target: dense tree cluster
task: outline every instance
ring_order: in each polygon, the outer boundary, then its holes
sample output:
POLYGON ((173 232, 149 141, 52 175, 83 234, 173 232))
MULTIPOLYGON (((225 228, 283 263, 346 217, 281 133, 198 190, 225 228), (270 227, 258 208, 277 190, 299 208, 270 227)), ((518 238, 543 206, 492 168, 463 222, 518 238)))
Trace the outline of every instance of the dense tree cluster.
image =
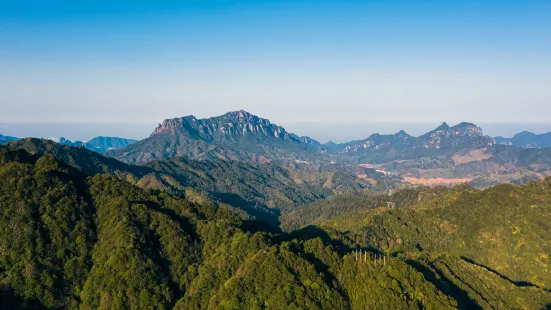
POLYGON ((290 233, 280 233, 224 204, 213 203, 211 199, 187 188, 179 195, 137 187, 117 171, 81 164, 69 165, 51 152, 30 152, 9 148, 0 148, 0 308, 97 309, 442 309, 452 308, 473 309, 540 309, 551 305, 548 233, 551 220, 551 179, 520 186, 504 185, 481 191, 469 187, 408 189, 388 195, 346 193, 305 207, 305 211, 292 214, 289 227, 303 227, 290 233), (395 203, 395 208, 387 208, 388 199, 395 203), (364 254, 358 260, 357 249, 364 254))
MULTIPOLYGON (((143 165, 128 165, 111 158, 106 157, 82 147, 72 147, 58 144, 48 140, 28 138, 6 144, 7 149, 23 149, 32 154, 42 155, 47 154, 53 155, 59 160, 89 175, 100 173, 113 174, 144 189, 153 189, 180 195, 191 190, 203 196, 208 196, 211 200, 227 204, 242 210, 252 217, 266 222, 277 228, 279 215, 290 211, 295 207, 328 197, 336 193, 372 187, 371 183, 360 180, 350 171, 335 171, 326 167, 303 167, 299 164, 284 162, 275 164, 267 163, 261 164, 237 161, 214 160, 210 161, 199 161, 181 157, 156 160, 143 165)), ((380 173, 373 173, 372 178, 378 178, 380 173)))

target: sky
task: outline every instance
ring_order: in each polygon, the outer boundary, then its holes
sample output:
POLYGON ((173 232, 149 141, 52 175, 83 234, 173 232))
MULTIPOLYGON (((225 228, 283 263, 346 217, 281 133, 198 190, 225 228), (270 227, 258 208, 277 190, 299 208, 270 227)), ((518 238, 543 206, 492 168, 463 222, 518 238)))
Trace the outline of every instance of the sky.
POLYGON ((543 132, 551 130, 551 0, 453 1, 389 0, 383 1, 270 0, 256 1, 211 0, 171 1, 56 1, 0 0, 0 134, 44 136, 61 135, 77 140, 101 134, 123 135, 135 138, 146 137, 162 119, 191 115, 208 117, 243 109, 289 128, 302 135, 310 135, 321 140, 360 139, 373 132, 394 132, 405 129, 419 134, 445 121, 451 124, 467 121, 485 125, 491 135, 512 135, 518 128, 543 132))

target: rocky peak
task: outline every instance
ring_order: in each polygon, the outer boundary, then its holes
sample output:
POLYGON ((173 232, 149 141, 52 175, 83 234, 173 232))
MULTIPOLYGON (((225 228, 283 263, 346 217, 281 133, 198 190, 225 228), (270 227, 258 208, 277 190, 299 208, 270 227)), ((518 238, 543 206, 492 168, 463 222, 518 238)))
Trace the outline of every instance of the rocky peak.
POLYGON ((453 132, 457 135, 461 135, 466 136, 464 135, 471 136, 483 136, 482 129, 474 124, 466 122, 463 122, 451 128, 453 132))
POLYGON ((445 122, 442 123, 442 124, 435 129, 435 131, 440 131, 447 130, 451 127, 445 122))
POLYGON ((463 136, 467 135, 472 136, 482 136, 482 129, 474 124, 466 122, 462 122, 452 127, 451 127, 445 122, 439 126, 435 129, 424 135, 425 136, 437 136, 435 135, 444 136, 463 136))
POLYGON ((407 133, 403 130, 400 130, 399 132, 394 135, 396 137, 402 139, 409 139, 413 138, 412 136, 407 133))
POLYGON ((160 133, 169 132, 175 132, 177 129, 182 128, 185 120, 190 120, 192 121, 197 119, 193 116, 186 116, 186 117, 170 119, 166 119, 155 128, 151 135, 152 136, 160 133))
POLYGON ((452 127, 453 128, 455 129, 460 128, 479 128, 478 126, 472 123, 466 122, 462 122, 452 127))
POLYGON ((198 119, 193 116, 189 116, 165 120, 153 131, 152 136, 160 133, 174 133, 178 132, 189 135, 200 136, 204 138, 211 139, 215 137, 233 140, 232 137, 245 135, 249 133, 289 140, 301 143, 306 142, 288 133, 284 128, 271 123, 270 121, 259 117, 243 110, 226 113, 220 116, 203 119, 198 119))
POLYGON ((444 123, 432 131, 420 137, 421 140, 424 147, 429 148, 440 148, 446 146, 453 146, 457 147, 462 146, 486 146, 489 144, 493 144, 493 140, 489 137, 484 136, 481 128, 471 123, 463 122, 451 127, 444 122, 444 123))
POLYGON ((223 115, 223 116, 231 119, 244 120, 251 120, 258 119, 260 118, 244 110, 238 110, 240 111, 235 111, 229 112, 223 115))
POLYGON ((243 110, 229 112, 221 116, 211 118, 212 120, 221 124, 225 123, 244 124, 258 125, 259 124, 263 126, 267 126, 271 125, 270 121, 266 119, 261 118, 248 112, 243 110))

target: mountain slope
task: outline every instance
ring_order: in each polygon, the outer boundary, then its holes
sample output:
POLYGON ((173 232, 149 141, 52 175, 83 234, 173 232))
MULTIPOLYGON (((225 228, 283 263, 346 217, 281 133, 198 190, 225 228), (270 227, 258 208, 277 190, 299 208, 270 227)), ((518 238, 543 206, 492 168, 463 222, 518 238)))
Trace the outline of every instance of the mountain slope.
POLYGON ((319 223, 324 228, 350 232, 349 238, 361 244, 367 244, 388 253, 413 257, 423 254, 437 255, 446 254, 464 258, 471 262, 484 267, 514 282, 527 284, 531 287, 551 288, 551 272, 548 268, 551 245, 548 241, 548 232, 551 226, 551 178, 518 186, 503 184, 481 191, 465 186, 461 186, 427 195, 422 190, 414 204, 398 201, 394 195, 385 200, 396 202, 396 208, 388 209, 383 202, 377 207, 365 203, 363 208, 357 206, 355 211, 351 212, 344 210, 319 223))
POLYGON ((83 147, 75 147, 59 144, 53 141, 45 139, 29 138, 11 142, 5 145, 6 148, 13 150, 22 149, 32 154, 44 155, 49 154, 54 155, 56 159, 64 162, 88 175, 92 176, 98 173, 105 173, 116 174, 120 172, 139 176, 149 172, 142 168, 125 164, 115 159, 103 156, 96 152, 91 151, 83 147))
MULTIPOLYGON (((371 187, 370 183, 350 173, 337 171, 308 171, 303 167, 279 165, 274 163, 259 164, 235 161, 195 161, 182 157, 177 157, 169 159, 154 161, 144 165, 156 171, 172 176, 176 182, 195 188, 209 190, 219 197, 225 197, 229 201, 236 198, 235 206, 240 202, 249 204, 253 207, 266 207, 279 210, 278 212, 287 212, 299 205, 330 196, 338 192, 354 190, 371 187)), ((164 184, 164 179, 158 181, 164 184)), ((377 179, 376 173, 372 176, 377 179)))
POLYGON ((150 137, 123 149, 108 151, 107 155, 129 163, 142 163, 157 159, 179 156, 185 156, 192 159, 212 159, 241 160, 257 162, 264 162, 275 159, 306 159, 321 152, 318 141, 305 137, 300 137, 289 133, 283 128, 263 119, 244 111, 237 111, 206 119, 198 119, 193 116, 171 119, 166 120, 155 129, 150 137))
POLYGON ((150 162, 145 165, 128 165, 82 147, 72 147, 60 145, 50 140, 29 138, 9 143, 5 147, 11 150, 23 149, 32 154, 44 155, 49 154, 90 176, 100 173, 113 174, 144 189, 160 190, 176 194, 180 194, 206 196, 213 200, 225 203, 245 211, 251 216, 278 226, 278 217, 281 212, 287 212, 303 204, 328 197, 336 193, 373 187, 372 182, 381 178, 381 174, 367 168, 357 168, 350 170, 333 166, 312 166, 301 163, 287 164, 270 163, 260 164, 255 163, 219 160, 207 161, 196 161, 182 157, 178 157, 150 162), (355 173, 359 173, 366 178, 358 178, 355 173))
POLYGON ((289 237, 266 232, 255 223, 241 220, 227 208, 195 203, 165 194, 149 193, 113 176, 101 175, 90 177, 56 160, 53 155, 36 156, 21 150, 10 150, 0 148, 0 285, 0 307, 5 308, 55 308, 184 309, 233 309, 256 308, 287 309, 376 309, 393 306, 405 309, 430 308, 453 308, 457 303, 402 260, 389 261, 388 268, 357 264, 348 250, 318 238, 284 241, 289 237))
MULTIPOLYGON (((418 202, 421 197, 425 199, 448 189, 442 186, 431 188, 422 186, 413 188, 400 190, 395 192, 391 195, 383 194, 378 192, 366 191, 349 192, 337 194, 325 199, 316 201, 296 209, 286 214, 281 217, 281 225, 284 230, 290 231, 304 227, 308 225, 319 225, 334 218, 347 214, 353 214, 356 212, 376 209, 381 207, 388 206, 389 202, 394 203, 394 206, 403 207, 410 206, 418 202)), ((359 221, 354 224, 360 225, 359 221)))
POLYGON ((374 157, 381 156, 386 156, 398 153, 414 146, 416 142, 416 138, 409 135, 403 131, 401 131, 393 135, 386 135, 374 134, 364 140, 354 141, 338 145, 331 145, 327 148, 333 153, 342 154, 349 156, 360 156, 369 154, 369 155, 374 157))

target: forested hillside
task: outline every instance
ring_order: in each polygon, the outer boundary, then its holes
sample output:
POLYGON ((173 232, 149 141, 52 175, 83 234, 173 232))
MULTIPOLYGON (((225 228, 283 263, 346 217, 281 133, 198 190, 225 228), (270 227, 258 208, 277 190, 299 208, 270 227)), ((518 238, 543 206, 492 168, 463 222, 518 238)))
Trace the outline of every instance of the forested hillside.
POLYGON ((298 206, 331 196, 336 193, 374 187, 373 182, 382 176, 373 169, 359 168, 365 179, 356 177, 356 171, 317 166, 313 170, 303 164, 273 163, 256 163, 220 160, 208 161, 199 161, 178 157, 155 161, 142 165, 128 165, 84 148, 64 146, 48 140, 28 138, 5 145, 10 150, 23 149, 33 154, 51 154, 65 163, 90 175, 98 173, 107 173, 115 175, 144 189, 153 189, 180 195, 186 193, 192 195, 198 194, 243 210, 253 217, 264 220, 274 226, 278 226, 278 216, 291 210, 298 206))
POLYGON ((320 221, 320 227, 308 226, 289 234, 275 233, 260 222, 242 219, 229 208, 211 203, 192 202, 184 197, 144 190, 114 175, 102 174, 90 176, 58 160, 52 155, 32 155, 25 151, 2 148, 0 152, 0 290, 1 308, 96 309, 264 309, 435 309, 458 308, 541 309, 551 304, 548 264, 549 245, 545 236, 549 228, 550 180, 520 186, 500 186, 481 192, 468 187, 427 190, 409 190, 395 193, 396 208, 390 210, 371 201, 368 194, 362 198, 366 209, 357 208, 344 214, 338 212, 320 221))
POLYGON ((441 186, 436 188, 424 187, 418 187, 400 190, 390 195, 367 190, 342 193, 323 200, 317 201, 301 207, 293 211, 282 216, 281 221, 281 225, 285 230, 289 231, 313 224, 320 224, 337 217, 347 214, 354 214, 355 212, 364 211, 385 207, 406 207, 417 203, 420 199, 434 196, 441 192, 448 191, 448 188, 441 186))
MULTIPOLYGON (((349 258, 342 258, 339 253, 349 252, 346 248, 337 249, 318 238, 304 241, 286 241, 286 236, 265 232, 252 222, 243 221, 227 209, 213 205, 196 204, 170 195, 149 193, 113 176, 101 175, 90 177, 56 160, 53 155, 33 156, 24 151, 0 150, 0 177, 6 181, 0 183, 0 203, 2 207, 0 231, 0 275, 2 307, 69 308, 145 308, 166 309, 174 306, 181 309, 222 308, 226 309, 269 308, 345 309, 350 307, 349 295, 350 283, 340 282, 351 276, 343 272, 357 265, 349 258)), ((398 268, 406 273, 403 281, 422 281, 430 302, 454 305, 452 301, 403 262, 398 268)), ((385 294, 387 302, 393 299, 411 305, 419 303, 413 291, 405 299, 399 294, 385 294)), ((418 286, 405 286, 405 290, 420 290, 418 286)))
POLYGON ((551 286, 551 272, 548 267, 551 250, 548 233, 551 228, 551 178, 542 181, 538 181, 519 186, 504 184, 482 191, 463 185, 448 189, 422 189, 402 191, 392 196, 380 196, 363 202, 361 196, 349 197, 342 195, 314 204, 294 213, 289 214, 284 222, 292 228, 300 225, 315 224, 354 243, 372 247, 395 256, 407 257, 452 255, 491 271, 522 286, 539 287, 549 290, 551 286), (396 202, 395 208, 387 208, 387 201, 396 202), (395 196, 402 193, 410 195, 395 196), (349 203, 343 204, 346 199, 349 203))

